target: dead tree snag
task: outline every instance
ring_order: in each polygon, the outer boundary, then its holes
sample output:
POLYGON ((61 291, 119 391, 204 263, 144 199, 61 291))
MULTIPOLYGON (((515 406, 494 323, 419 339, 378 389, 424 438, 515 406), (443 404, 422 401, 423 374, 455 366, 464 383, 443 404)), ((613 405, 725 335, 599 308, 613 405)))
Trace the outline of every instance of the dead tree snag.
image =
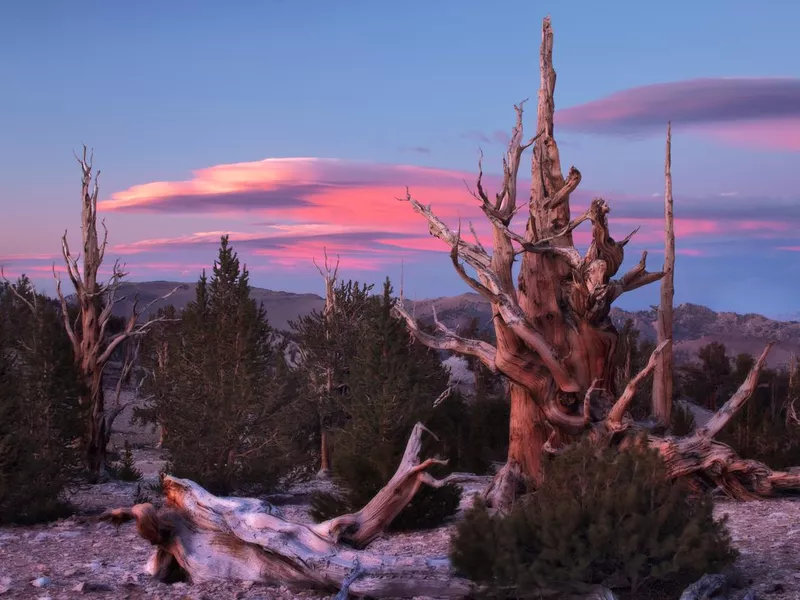
MULTIPOLYGON (((336 352, 336 349, 331 347, 333 321, 336 317, 337 310, 335 289, 339 264, 338 258, 335 266, 332 271, 328 261, 327 252, 325 252, 324 270, 314 263, 325 282, 325 302, 323 313, 326 340, 328 353, 336 352)), ((320 410, 320 468, 318 474, 319 478, 329 478, 331 470, 331 458, 328 425, 324 420, 320 410)), ((323 379, 324 393, 327 399, 332 397, 335 385, 333 364, 335 360, 329 356, 324 368, 323 379)))
MULTIPOLYGON (((672 338, 673 328, 674 267, 675 261, 675 245, 671 165, 671 125, 668 125, 667 133, 665 167, 665 243, 664 276, 661 281, 661 294, 656 325, 658 343, 672 338)), ((673 364, 672 347, 663 352, 655 370, 652 393, 652 413, 657 420, 664 425, 669 426, 671 414, 673 389, 673 364)))
MULTIPOLYGON (((470 243, 449 228, 425 206, 408 194, 405 200, 428 221, 431 233, 448 244, 455 269, 468 285, 492 303, 497 347, 460 338, 444 330, 436 340, 420 336, 422 343, 478 357, 491 369, 503 373, 511 382, 510 439, 508 461, 491 490, 489 501, 496 506, 507 506, 525 478, 535 481, 541 477, 541 452, 548 439, 554 444, 589 430, 591 422, 603 420, 616 399, 612 371, 617 334, 609 318, 611 303, 624 293, 660 279, 663 274, 647 272, 644 253, 640 262, 622 277, 614 279, 623 261, 624 249, 631 236, 619 241, 610 236, 607 219, 610 210, 604 199, 595 198, 580 217, 571 219, 569 199, 581 180, 581 173, 573 166, 564 177, 554 133, 554 93, 556 76, 552 61, 553 35, 548 17, 543 21, 536 136, 525 141, 523 134, 523 105, 515 106, 517 118, 503 166, 503 183, 493 200, 485 188, 480 164, 475 195, 493 230, 493 251, 491 255, 478 243, 470 243), (518 234, 511 229, 511 220, 520 208, 517 201, 517 178, 523 151, 533 146, 530 193, 525 234, 518 234), (574 247, 572 232, 585 221, 591 224, 593 241, 584 256, 574 247), (512 275, 513 259, 523 255, 516 287, 512 275), (587 421, 583 402, 591 386, 592 390, 587 421), (477 273, 477 278, 468 274, 462 261, 477 273)), ((417 333, 412 317, 400 307, 397 311, 417 333)))
POLYGON ((118 261, 114 263, 109 281, 102 284, 98 282, 98 274, 103 262, 107 245, 108 231, 103 223, 104 234, 101 241, 97 230, 98 173, 93 173, 92 159, 84 146, 82 157, 77 157, 81 170, 81 199, 82 203, 81 224, 83 252, 78 257, 72 256, 67 239, 67 232, 62 236, 61 245, 67 273, 74 289, 77 308, 76 321, 72 321, 69 303, 61 288, 61 279, 53 265, 57 294, 61 304, 64 327, 72 344, 74 359, 84 385, 81 402, 89 407, 90 419, 86 444, 86 465, 92 479, 99 477, 106 463, 106 450, 111 431, 110 422, 118 413, 106 414, 103 380, 104 370, 116 349, 127 340, 144 334, 158 318, 140 324, 140 318, 154 303, 167 298, 175 291, 154 300, 140 311, 136 303, 121 332, 109 336, 106 331, 115 305, 125 297, 116 298, 116 291, 126 274, 118 261), (82 266, 77 262, 82 258, 82 266))

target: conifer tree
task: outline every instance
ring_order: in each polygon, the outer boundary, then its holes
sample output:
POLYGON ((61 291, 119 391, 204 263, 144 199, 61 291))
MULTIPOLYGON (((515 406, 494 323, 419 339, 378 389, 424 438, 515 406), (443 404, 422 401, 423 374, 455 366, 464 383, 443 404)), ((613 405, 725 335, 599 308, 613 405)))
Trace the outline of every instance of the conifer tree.
POLYGON ((404 323, 391 314, 393 303, 391 283, 386 278, 382 298, 374 300, 370 308, 355 364, 350 376, 350 397, 346 408, 349 419, 343 434, 341 454, 354 453, 348 460, 357 460, 371 465, 381 482, 385 482, 393 473, 409 433, 416 421, 425 422, 433 412, 433 402, 448 385, 448 376, 437 353, 411 341, 404 323), (364 453, 365 448, 373 448, 370 452, 364 453))
POLYGON ((341 283, 328 292, 333 296, 329 301, 330 310, 313 312, 289 323, 292 333, 301 351, 302 361, 296 373, 297 379, 301 384, 290 407, 290 420, 293 424, 292 438, 297 442, 293 446, 305 454, 319 455, 322 475, 330 466, 330 457, 325 455, 331 451, 330 429, 342 425, 343 409, 348 391, 348 377, 357 352, 367 309, 371 301, 372 286, 351 281, 341 283))
MULTIPOLYGON (((339 512, 344 508, 360 508, 390 479, 398 465, 410 432, 416 422, 428 422, 434 411, 433 402, 448 385, 448 376, 437 353, 412 340, 404 323, 391 314, 394 301, 391 284, 387 277, 381 297, 373 297, 367 309, 355 359, 350 369, 349 392, 343 399, 342 408, 347 423, 336 432, 333 473, 336 480, 345 491, 346 497, 338 503, 328 496, 318 494, 314 500, 314 517, 320 519, 339 512)), ((451 485, 438 489, 424 487, 393 523, 394 528, 418 527, 438 524, 457 509, 461 491, 451 485)))
POLYGON ((161 331, 160 346, 151 349, 148 364, 153 373, 150 385, 153 398, 149 413, 160 421, 164 429, 164 446, 169 452, 173 473, 194 479, 212 491, 227 493, 240 484, 268 485, 278 466, 277 439, 274 416, 286 399, 284 387, 278 377, 280 359, 264 309, 250 298, 249 274, 230 245, 227 236, 223 236, 210 281, 203 272, 198 282, 195 300, 185 308, 175 332, 161 331))
POLYGON ((66 510, 61 495, 63 488, 80 471, 82 442, 85 431, 85 407, 79 406, 80 384, 71 355, 71 344, 62 326, 59 307, 47 297, 36 293, 28 279, 23 276, 14 284, 0 281, 0 522, 27 522, 59 516, 66 510))

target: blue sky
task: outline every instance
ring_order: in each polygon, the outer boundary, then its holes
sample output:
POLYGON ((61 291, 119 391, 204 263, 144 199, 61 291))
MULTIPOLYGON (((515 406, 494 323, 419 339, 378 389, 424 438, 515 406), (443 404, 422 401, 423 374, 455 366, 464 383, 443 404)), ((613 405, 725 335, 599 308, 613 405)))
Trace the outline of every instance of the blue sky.
MULTIPOLYGON (((77 236, 79 172, 71 154, 83 142, 95 148, 103 199, 113 201, 148 183, 194 181, 198 170, 278 158, 340 159, 335 163, 293 162, 279 174, 292 184, 318 180, 320 172, 346 183, 362 177, 349 207, 351 228, 341 219, 343 198, 326 200, 312 215, 257 202, 225 206, 227 196, 202 209, 187 201, 162 210, 106 208, 112 248, 127 261, 132 279, 195 279, 202 265, 212 263, 217 233, 228 232, 253 271, 255 285, 293 291, 322 291, 311 257, 324 245, 341 254, 344 276, 372 280, 398 276, 402 257, 407 293, 421 297, 466 292, 443 254, 411 242, 387 246, 380 233, 407 234, 415 222, 408 206, 389 201, 422 174, 394 169, 401 164, 473 175, 480 144, 487 172, 499 173, 502 132, 511 131, 514 102, 536 95, 541 17, 551 14, 555 33, 556 105, 567 112, 556 130, 565 169, 572 163, 581 170, 586 197, 602 194, 612 205, 612 232, 624 234, 634 218, 644 218, 643 236, 628 258, 637 261, 639 249, 660 249, 658 218, 663 181, 663 136, 667 118, 674 121, 673 162, 677 218, 687 218, 679 232, 676 300, 702 303, 720 309, 778 314, 797 310, 799 242, 793 226, 800 218, 796 173, 800 164, 800 40, 795 33, 800 7, 786 2, 696 2, 649 3, 417 1, 400 3, 350 2, 67 2, 51 1, 5 3, 0 8, 0 196, 4 215, 0 259, 9 273, 29 271, 43 289, 53 289, 48 270, 65 227, 77 236), (599 123, 600 107, 646 112, 648 117, 599 123), (293 226, 291 243, 273 244, 276 225, 284 236, 293 226), (729 90, 717 78, 751 78, 729 90), (691 83, 698 78, 713 78, 708 86, 691 83), (718 218, 731 226, 710 226, 718 218)), ((472 216, 475 204, 461 185, 460 197, 449 187, 440 202, 445 216, 472 216)), ((417 188, 436 209, 440 186, 427 171, 417 188)), ((275 182, 275 164, 261 162, 255 182, 238 182, 248 188, 275 182)), ((656 287, 621 299, 621 306, 640 307, 655 301, 656 287)), ((419 237, 427 236, 426 223, 417 220, 419 237)), ((533 101, 525 124, 533 130, 533 101)))

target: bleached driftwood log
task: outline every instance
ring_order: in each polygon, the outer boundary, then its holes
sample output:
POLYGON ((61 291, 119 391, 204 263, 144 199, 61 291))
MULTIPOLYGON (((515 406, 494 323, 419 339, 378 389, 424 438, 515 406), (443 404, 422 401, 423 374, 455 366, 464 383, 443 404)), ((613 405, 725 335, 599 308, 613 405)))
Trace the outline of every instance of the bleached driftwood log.
POLYGON ((437 480, 425 471, 430 466, 447 462, 433 458, 421 460, 422 436, 428 430, 420 423, 413 429, 400 465, 392 478, 365 507, 355 513, 340 516, 319 524, 294 523, 283 518, 276 507, 257 499, 216 497, 192 481, 168 476, 164 478, 165 507, 159 511, 150 503, 106 511, 100 518, 117 524, 135 518, 139 534, 157 547, 147 566, 149 574, 165 581, 185 578, 195 582, 216 579, 236 579, 331 591, 349 584, 349 593, 356 596, 385 597, 411 597, 415 596, 462 597, 469 592, 470 582, 454 576, 448 558, 402 557, 388 556, 358 550, 380 535, 412 498, 423 484, 436 487, 469 480, 475 476, 456 474, 437 480))

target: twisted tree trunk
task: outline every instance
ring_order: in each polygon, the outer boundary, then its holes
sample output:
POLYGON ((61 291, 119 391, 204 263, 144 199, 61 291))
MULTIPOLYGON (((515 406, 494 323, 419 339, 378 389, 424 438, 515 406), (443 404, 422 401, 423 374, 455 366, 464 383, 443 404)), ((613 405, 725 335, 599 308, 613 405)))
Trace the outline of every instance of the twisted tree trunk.
POLYGON ((397 310, 424 344, 479 357, 489 368, 506 376, 512 383, 509 459, 489 493, 488 501, 495 506, 508 506, 526 479, 535 482, 540 478, 541 454, 549 443, 551 447, 587 430, 594 421, 602 420, 615 401, 613 370, 617 333, 609 317, 611 302, 622 294, 658 280, 663 273, 648 273, 645 268, 646 253, 638 264, 619 279, 612 279, 621 266, 628 237, 618 242, 610 236, 607 221, 608 206, 603 199, 594 199, 580 217, 571 221, 569 198, 581 181, 581 173, 572 166, 564 178, 554 134, 554 93, 556 76, 552 61, 553 35, 548 17, 543 22, 540 61, 541 82, 538 99, 536 136, 523 141, 522 104, 515 107, 517 118, 503 166, 504 176, 501 189, 492 201, 484 188, 480 163, 475 196, 493 229, 493 252, 491 256, 479 241, 467 242, 409 194, 406 199, 429 222, 430 232, 450 245, 453 265, 465 281, 492 304, 497 347, 461 338, 438 323, 438 335, 424 335, 401 305, 397 310), (525 235, 516 234, 510 227, 517 209, 517 177, 523 152, 533 145, 530 194, 525 235), (583 257, 573 245, 572 231, 586 220, 592 224, 592 243, 583 257), (514 258, 523 254, 516 287, 511 273, 514 258), (476 271, 477 279, 467 274, 461 259, 476 271))

